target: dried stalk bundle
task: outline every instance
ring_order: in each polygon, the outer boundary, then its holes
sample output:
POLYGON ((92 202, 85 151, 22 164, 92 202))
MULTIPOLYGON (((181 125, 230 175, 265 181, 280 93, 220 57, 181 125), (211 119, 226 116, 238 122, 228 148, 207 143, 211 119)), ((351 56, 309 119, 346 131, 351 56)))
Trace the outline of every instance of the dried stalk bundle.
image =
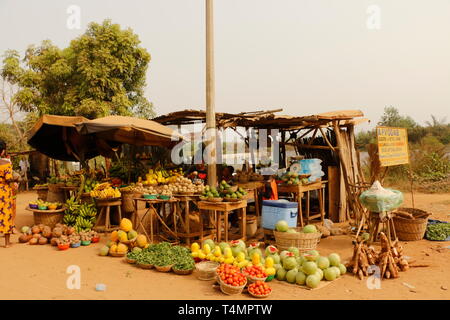
POLYGON ((368 246, 365 240, 355 241, 353 256, 351 260, 346 266, 348 270, 352 270, 353 274, 359 277, 361 280, 369 275, 369 266, 376 265, 380 268, 380 275, 382 279, 397 278, 399 277, 399 272, 408 270, 410 267, 407 260, 403 258, 403 249, 397 240, 390 244, 386 235, 382 232, 380 233, 381 249, 378 253, 373 246, 368 246))

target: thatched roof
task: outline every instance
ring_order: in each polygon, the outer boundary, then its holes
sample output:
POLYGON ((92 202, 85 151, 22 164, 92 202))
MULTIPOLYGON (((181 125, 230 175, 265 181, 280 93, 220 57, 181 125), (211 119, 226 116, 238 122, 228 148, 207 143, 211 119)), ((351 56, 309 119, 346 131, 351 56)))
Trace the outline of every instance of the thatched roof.
MULTIPOLYGON (((229 127, 246 127, 291 130, 312 127, 322 126, 329 127, 332 121, 336 120, 340 121, 340 125, 357 124, 368 121, 368 119, 360 118, 364 116, 363 112, 359 110, 345 110, 335 111, 306 116, 298 116, 280 115, 274 114, 283 110, 281 108, 276 110, 249 112, 244 112, 236 114, 226 113, 216 113, 216 123, 218 127, 226 128, 229 127)), ((192 124, 200 121, 205 123, 206 113, 204 110, 183 110, 160 116, 152 120, 167 125, 181 125, 192 124)))

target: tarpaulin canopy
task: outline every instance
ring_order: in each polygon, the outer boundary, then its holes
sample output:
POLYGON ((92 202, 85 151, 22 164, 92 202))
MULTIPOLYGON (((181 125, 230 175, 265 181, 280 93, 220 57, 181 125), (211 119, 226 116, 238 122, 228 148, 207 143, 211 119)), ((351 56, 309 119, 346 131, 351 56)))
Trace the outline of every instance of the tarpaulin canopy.
POLYGON ((43 115, 36 123, 30 131, 28 135, 29 138, 28 143, 38 151, 54 159, 66 161, 78 161, 92 158, 99 155, 103 155, 108 157, 112 157, 115 149, 121 144, 117 143, 112 143, 104 141, 93 135, 85 135, 79 134, 74 124, 89 120, 80 116, 67 116, 43 115))
POLYGON ((93 134, 102 139, 139 146, 161 146, 172 147, 177 143, 184 139, 182 135, 176 131, 168 127, 154 121, 124 116, 108 116, 106 117, 84 121, 76 124, 77 130, 82 134, 93 134))

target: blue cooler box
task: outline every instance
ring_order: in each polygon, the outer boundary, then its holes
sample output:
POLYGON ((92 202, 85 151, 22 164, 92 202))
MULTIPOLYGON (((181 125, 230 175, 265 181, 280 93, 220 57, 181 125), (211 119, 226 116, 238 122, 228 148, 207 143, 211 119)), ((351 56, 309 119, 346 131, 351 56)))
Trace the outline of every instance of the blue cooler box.
POLYGON ((264 229, 274 230, 276 223, 280 220, 285 220, 288 224, 289 227, 297 227, 298 206, 298 202, 291 202, 280 200, 263 200, 262 213, 262 225, 264 229))

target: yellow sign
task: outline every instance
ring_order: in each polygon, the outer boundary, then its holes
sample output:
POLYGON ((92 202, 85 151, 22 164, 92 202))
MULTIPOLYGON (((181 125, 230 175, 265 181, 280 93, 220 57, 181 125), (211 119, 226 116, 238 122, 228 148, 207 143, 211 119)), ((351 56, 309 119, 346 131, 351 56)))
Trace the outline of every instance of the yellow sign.
POLYGON ((381 127, 376 127, 377 135, 378 147, 379 159, 382 166, 391 166, 405 164, 409 164, 409 152, 408 145, 407 128, 381 127))

